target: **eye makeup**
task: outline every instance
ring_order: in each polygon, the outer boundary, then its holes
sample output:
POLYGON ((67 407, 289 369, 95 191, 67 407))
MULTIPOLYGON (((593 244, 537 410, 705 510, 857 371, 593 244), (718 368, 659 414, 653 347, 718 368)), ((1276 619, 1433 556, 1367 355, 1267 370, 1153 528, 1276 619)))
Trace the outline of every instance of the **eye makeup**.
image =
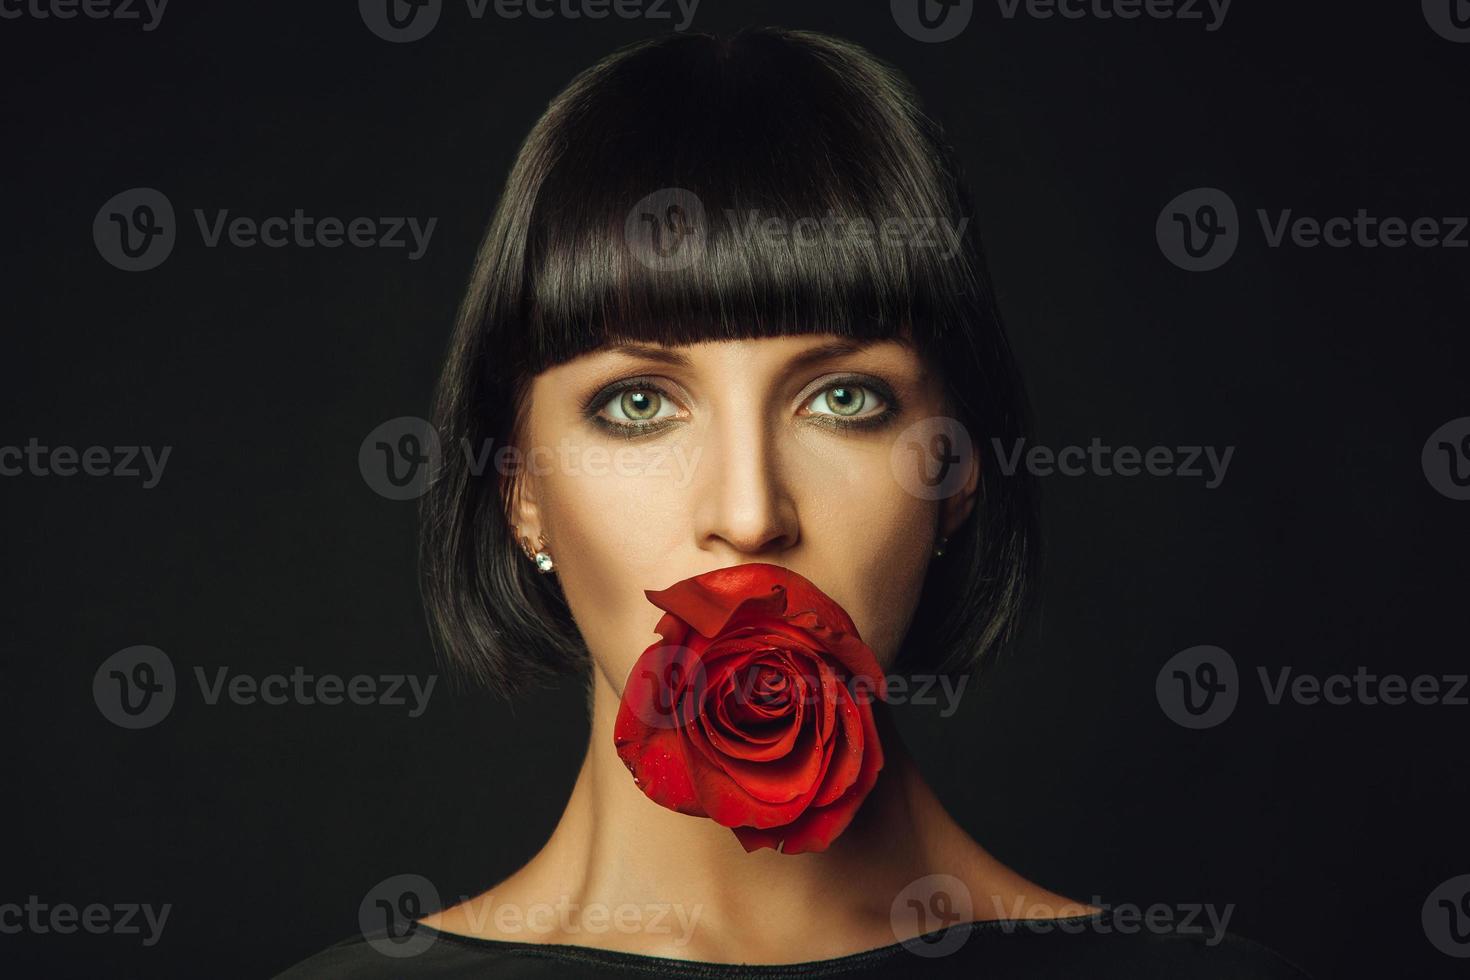
POLYGON ((668 418, 639 422, 614 420, 604 417, 601 413, 614 399, 629 391, 650 392, 669 402, 676 401, 654 379, 646 377, 633 377, 612 382, 598 389, 581 407, 580 412, 586 420, 604 432, 617 437, 631 439, 650 435, 670 428, 676 420, 668 418))
MULTIPOLYGON (((878 377, 862 374, 848 374, 825 379, 819 387, 809 389, 799 400, 802 410, 797 416, 836 430, 875 431, 887 425, 904 410, 892 385, 878 377), (848 417, 830 413, 805 411, 805 407, 821 395, 839 388, 858 388, 877 396, 883 405, 882 410, 865 415, 848 417)), ((629 391, 648 392, 671 403, 678 403, 656 379, 646 376, 636 376, 612 382, 597 389, 594 394, 583 402, 580 412, 589 423, 608 434, 629 439, 649 436, 667 430, 679 422, 675 417, 646 421, 625 421, 607 418, 602 413, 614 399, 629 391)))

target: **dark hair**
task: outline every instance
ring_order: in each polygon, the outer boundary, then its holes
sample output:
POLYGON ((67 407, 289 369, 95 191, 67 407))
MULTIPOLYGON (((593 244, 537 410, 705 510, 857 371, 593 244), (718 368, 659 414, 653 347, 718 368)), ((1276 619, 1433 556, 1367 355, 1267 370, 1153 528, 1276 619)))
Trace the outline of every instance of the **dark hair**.
POLYGON ((940 373, 953 416, 972 434, 982 471, 976 510, 934 563, 894 670, 950 672, 969 668, 1014 636, 1037 555, 1033 487, 1023 469, 1003 476, 989 440, 1011 445, 1026 433, 1024 395, 970 224, 964 224, 955 255, 918 240, 883 241, 838 235, 808 248, 760 237, 749 239, 709 215, 757 211, 796 227, 798 220, 942 220, 954 227, 972 212, 950 151, 904 77, 854 44, 812 32, 766 28, 724 38, 683 32, 634 43, 581 73, 552 101, 521 147, 475 262, 437 392, 434 421, 444 446, 443 462, 422 499, 421 568, 425 605, 442 654, 463 674, 509 695, 562 671, 585 669, 589 656, 554 575, 541 575, 521 551, 509 520, 507 484, 497 473, 473 471, 459 447, 515 444, 529 380, 541 371, 613 341, 642 340, 671 345, 813 332, 910 342, 940 373), (659 229, 693 252, 657 252, 659 229))

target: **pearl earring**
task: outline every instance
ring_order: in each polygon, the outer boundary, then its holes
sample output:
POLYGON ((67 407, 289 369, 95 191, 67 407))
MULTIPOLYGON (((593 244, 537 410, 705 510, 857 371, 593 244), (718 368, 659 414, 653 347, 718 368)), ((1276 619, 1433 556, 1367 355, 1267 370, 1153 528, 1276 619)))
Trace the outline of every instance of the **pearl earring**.
POLYGON ((944 553, 944 548, 948 540, 947 536, 941 536, 937 545, 933 552, 933 557, 941 557, 944 553))

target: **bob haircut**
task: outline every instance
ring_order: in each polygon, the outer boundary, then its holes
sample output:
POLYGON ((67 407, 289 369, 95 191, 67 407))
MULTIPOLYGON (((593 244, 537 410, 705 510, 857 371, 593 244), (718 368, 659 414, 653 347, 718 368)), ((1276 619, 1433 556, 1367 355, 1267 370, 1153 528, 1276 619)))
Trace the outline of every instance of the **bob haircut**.
POLYGON ((589 656, 554 575, 541 575, 521 551, 510 522, 515 475, 474 472, 459 447, 517 447, 529 380, 539 372, 609 343, 633 340, 671 345, 808 333, 905 341, 942 377, 951 413, 971 435, 982 468, 975 509, 932 565, 893 672, 966 672, 1013 639, 1029 593, 1038 551, 1033 483, 1022 468, 1003 476, 992 447, 1027 435, 1025 397, 995 304, 953 155, 902 75, 852 43, 815 33, 764 27, 725 37, 680 32, 630 44, 581 73, 551 103, 522 144, 477 255, 438 387, 433 420, 446 451, 421 501, 420 571, 425 605, 438 648, 460 681, 470 680, 511 696, 563 672, 588 670, 589 656), (741 232, 750 215, 794 229, 827 219, 850 231, 811 242, 741 232), (933 235, 877 233, 893 221, 961 230, 947 249, 933 235))

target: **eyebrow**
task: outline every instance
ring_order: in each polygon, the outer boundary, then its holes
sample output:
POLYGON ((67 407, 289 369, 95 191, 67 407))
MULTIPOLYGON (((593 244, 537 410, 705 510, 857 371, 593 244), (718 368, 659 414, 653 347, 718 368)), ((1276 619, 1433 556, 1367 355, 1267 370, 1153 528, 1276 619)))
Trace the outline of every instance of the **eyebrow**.
MULTIPOLYGON (((794 356, 788 366, 798 368, 835 357, 859 352, 882 341, 874 340, 839 340, 812 347, 794 356)), ((688 356, 665 347, 638 343, 624 343, 607 348, 608 352, 643 358, 683 368, 688 368, 692 365, 688 356)), ((894 342, 902 343, 901 339, 894 342)))

